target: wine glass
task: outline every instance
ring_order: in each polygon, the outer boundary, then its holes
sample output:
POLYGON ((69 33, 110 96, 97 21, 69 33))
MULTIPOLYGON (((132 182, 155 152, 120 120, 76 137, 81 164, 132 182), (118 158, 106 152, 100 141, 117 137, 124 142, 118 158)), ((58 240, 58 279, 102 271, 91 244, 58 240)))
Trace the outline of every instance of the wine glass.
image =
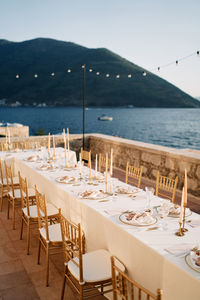
POLYGON ((168 225, 166 219, 169 213, 170 207, 171 206, 167 204, 169 203, 163 203, 163 205, 159 208, 158 212, 158 216, 159 216, 161 222, 162 230, 164 230, 164 231, 168 229, 168 225))
POLYGON ((145 187, 146 194, 147 200, 147 208, 150 208, 151 206, 151 201, 153 194, 154 196, 154 191, 155 191, 153 187, 145 187))

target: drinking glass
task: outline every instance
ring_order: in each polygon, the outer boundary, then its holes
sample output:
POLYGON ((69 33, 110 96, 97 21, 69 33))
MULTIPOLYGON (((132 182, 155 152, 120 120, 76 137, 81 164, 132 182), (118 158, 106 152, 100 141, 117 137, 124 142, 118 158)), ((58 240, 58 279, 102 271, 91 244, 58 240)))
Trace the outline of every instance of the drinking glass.
POLYGON ((164 231, 168 229, 167 217, 169 213, 170 207, 168 204, 169 203, 165 203, 159 208, 158 215, 159 217, 161 222, 162 230, 164 230, 164 231))
POLYGON ((151 206, 151 201, 153 194, 154 196, 154 191, 155 191, 153 187, 145 187, 146 194, 147 200, 147 208, 150 208, 151 206))

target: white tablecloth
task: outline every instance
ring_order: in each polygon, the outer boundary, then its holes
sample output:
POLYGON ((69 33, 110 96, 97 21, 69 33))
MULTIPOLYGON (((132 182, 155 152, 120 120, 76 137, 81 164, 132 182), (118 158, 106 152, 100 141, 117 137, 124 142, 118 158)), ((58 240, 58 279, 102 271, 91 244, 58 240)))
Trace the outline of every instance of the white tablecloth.
MULTIPOLYGON (((146 196, 144 191, 139 192, 136 197, 132 199, 125 195, 119 195, 116 197, 111 197, 109 202, 101 202, 97 200, 84 200, 79 198, 80 191, 88 190, 97 188, 96 186, 89 185, 83 181, 80 186, 58 183, 55 179, 63 175, 78 176, 78 169, 70 172, 59 169, 53 172, 38 170, 38 162, 28 162, 23 160, 23 154, 14 157, 14 162, 16 170, 20 170, 23 176, 26 176, 32 185, 36 184, 40 192, 45 193, 49 201, 62 209, 62 214, 76 223, 80 222, 86 235, 86 249, 89 251, 101 248, 107 249, 112 254, 117 256, 125 265, 128 271, 128 275, 151 291, 155 293, 157 287, 163 289, 163 300, 200 300, 200 274, 186 265, 184 256, 175 256, 164 250, 175 245, 183 244, 193 245, 200 244, 200 227, 193 228, 187 225, 189 230, 184 237, 177 237, 175 234, 178 228, 178 219, 168 217, 168 230, 164 231, 158 230, 147 231, 146 228, 140 228, 133 226, 122 224, 119 219, 120 212, 127 210, 143 209, 146 205, 146 196), (113 211, 117 214, 108 214, 113 211)), ((160 199, 155 196, 152 200, 152 206, 160 205, 160 199)), ((190 219, 199 218, 199 215, 193 213, 190 219)), ((104 189, 104 184, 100 184, 98 189, 104 189)), ((125 185, 125 184, 117 182, 116 184, 125 185)))

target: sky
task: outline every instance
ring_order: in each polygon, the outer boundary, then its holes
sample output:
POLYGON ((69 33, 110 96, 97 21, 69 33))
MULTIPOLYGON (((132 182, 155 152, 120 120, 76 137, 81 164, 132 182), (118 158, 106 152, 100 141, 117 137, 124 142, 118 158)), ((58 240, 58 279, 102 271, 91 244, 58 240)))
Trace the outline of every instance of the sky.
POLYGON ((60 40, 73 42, 91 48, 105 47, 136 64, 148 70, 155 70, 155 74, 165 79, 194 97, 200 97, 200 56, 194 55, 187 59, 181 62, 176 66, 175 61, 200 50, 200 0, 56 0, 0 0, 0 38, 18 42, 35 38, 40 37, 54 38, 60 40), (174 64, 156 71, 158 67, 165 65, 174 61, 174 64))

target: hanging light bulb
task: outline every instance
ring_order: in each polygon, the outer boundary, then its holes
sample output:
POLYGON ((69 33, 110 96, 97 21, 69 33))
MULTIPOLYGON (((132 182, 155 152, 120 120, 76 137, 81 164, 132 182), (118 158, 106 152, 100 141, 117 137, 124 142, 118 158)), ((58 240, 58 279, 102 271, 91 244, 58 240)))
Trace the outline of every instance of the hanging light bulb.
POLYGON ((19 74, 16 74, 16 78, 18 79, 19 78, 19 74))
POLYGON ((52 71, 51 76, 55 76, 55 73, 53 72, 52 71))
POLYGON ((146 76, 148 74, 145 72, 143 72, 143 76, 146 76))
POLYGON ((128 74, 128 78, 131 78, 133 76, 130 74, 128 74))
POLYGON ((89 72, 92 72, 94 70, 90 69, 89 68, 89 72))
POLYGON ((110 77, 110 74, 107 73, 106 76, 107 78, 110 77))
POLYGON ((120 75, 118 74, 117 73, 116 78, 120 78, 120 75))
POLYGON ((86 68, 85 67, 85 65, 82 65, 82 69, 86 68))
POLYGON ((100 72, 96 72, 96 75, 100 75, 100 72))
POLYGON ((67 72, 70 73, 71 73, 71 69, 68 69, 67 72))
POLYGON ((38 74, 34 74, 34 77, 37 78, 38 78, 38 74))

